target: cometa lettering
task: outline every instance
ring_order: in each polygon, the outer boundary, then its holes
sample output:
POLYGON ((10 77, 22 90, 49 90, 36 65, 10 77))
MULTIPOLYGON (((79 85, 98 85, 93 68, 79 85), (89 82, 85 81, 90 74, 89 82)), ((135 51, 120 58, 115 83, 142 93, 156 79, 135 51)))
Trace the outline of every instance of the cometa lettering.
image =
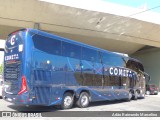
POLYGON ((132 77, 133 76, 133 72, 130 70, 125 69, 121 68, 117 68, 111 67, 109 70, 109 74, 115 76, 119 76, 128 77, 132 77))

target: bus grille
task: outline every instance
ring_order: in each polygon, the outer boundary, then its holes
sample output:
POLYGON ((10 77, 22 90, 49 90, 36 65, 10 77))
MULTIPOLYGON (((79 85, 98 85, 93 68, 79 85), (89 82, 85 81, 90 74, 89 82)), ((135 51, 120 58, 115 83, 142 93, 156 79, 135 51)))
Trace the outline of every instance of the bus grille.
POLYGON ((50 94, 51 88, 49 87, 34 87, 35 95, 36 97, 33 101, 34 104, 43 104, 44 105, 49 104, 50 98, 50 94))
POLYGON ((5 64, 4 67, 4 80, 18 80, 18 78, 20 74, 20 64, 7 64, 9 65, 5 64))

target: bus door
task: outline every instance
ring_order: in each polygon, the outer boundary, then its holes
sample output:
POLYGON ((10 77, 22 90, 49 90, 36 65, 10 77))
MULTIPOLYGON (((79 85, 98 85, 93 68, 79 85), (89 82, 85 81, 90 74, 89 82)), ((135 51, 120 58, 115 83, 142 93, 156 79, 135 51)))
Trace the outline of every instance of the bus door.
POLYGON ((127 96, 128 91, 127 86, 127 82, 126 84, 128 77, 126 76, 127 77, 121 76, 116 76, 115 84, 116 86, 115 91, 115 95, 117 98, 118 99, 126 98, 127 96))
POLYGON ((137 75, 137 73, 134 73, 132 78, 130 78, 129 87, 131 89, 135 89, 133 88, 137 87, 137 82, 138 84, 139 79, 137 75))
POLYGON ((111 75, 110 80, 111 81, 113 88, 114 86, 114 94, 115 99, 119 99, 126 98, 128 93, 128 90, 126 88, 127 83, 126 82, 129 76, 128 75, 130 74, 130 70, 125 68, 126 67, 126 63, 125 58, 122 57, 122 56, 114 54, 115 55, 111 55, 110 58, 110 64, 112 67, 110 69, 110 77, 111 75))

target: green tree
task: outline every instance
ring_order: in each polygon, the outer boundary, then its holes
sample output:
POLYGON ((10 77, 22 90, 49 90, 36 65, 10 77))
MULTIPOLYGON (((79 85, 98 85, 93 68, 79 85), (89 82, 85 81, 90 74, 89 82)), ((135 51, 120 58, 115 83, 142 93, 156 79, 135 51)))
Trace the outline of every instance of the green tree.
POLYGON ((2 74, 3 70, 3 64, 0 64, 0 74, 2 74))

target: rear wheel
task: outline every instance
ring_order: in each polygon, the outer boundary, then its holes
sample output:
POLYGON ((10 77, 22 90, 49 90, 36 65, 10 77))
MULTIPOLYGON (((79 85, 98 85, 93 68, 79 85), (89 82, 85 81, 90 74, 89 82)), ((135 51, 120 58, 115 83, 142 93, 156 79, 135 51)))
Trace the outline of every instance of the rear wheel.
POLYGON ((64 109, 68 109, 72 108, 74 100, 73 95, 72 93, 68 92, 64 94, 62 101, 61 108, 64 109))
POLYGON ((80 95, 80 96, 76 103, 78 107, 83 108, 88 107, 89 103, 89 94, 86 92, 82 92, 80 95))

